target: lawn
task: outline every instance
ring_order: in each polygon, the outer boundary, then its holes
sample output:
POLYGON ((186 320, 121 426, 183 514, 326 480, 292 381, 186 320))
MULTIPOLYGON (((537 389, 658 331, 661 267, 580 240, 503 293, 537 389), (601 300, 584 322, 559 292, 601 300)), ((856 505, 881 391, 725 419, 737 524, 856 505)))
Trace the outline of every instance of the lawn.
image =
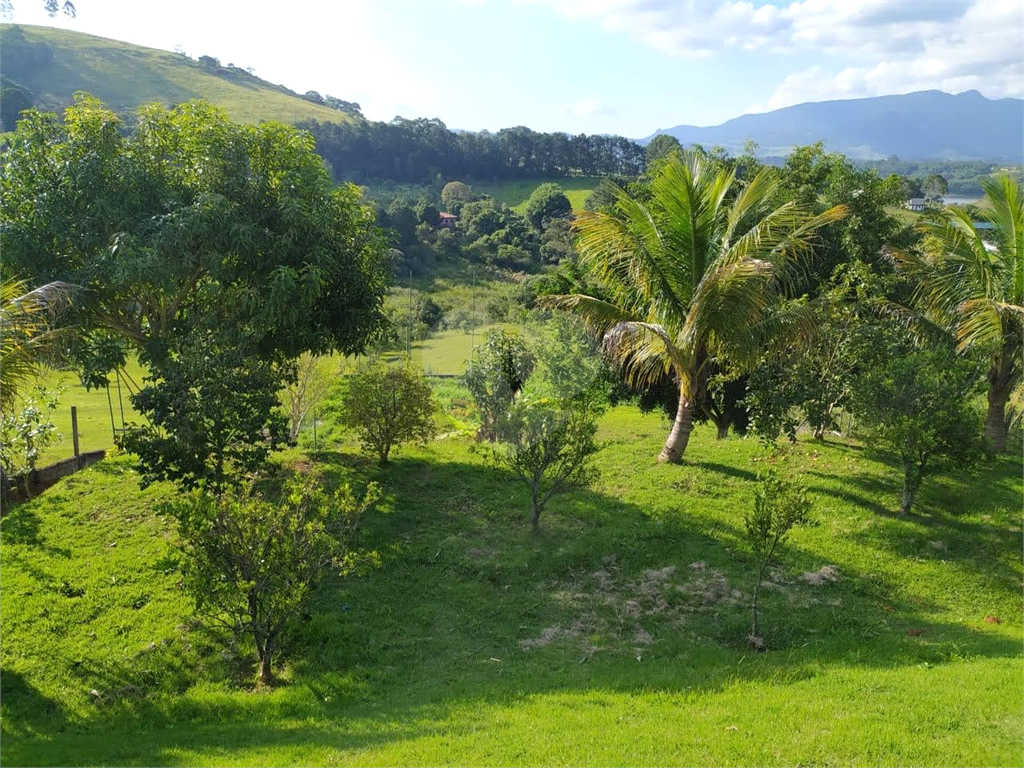
MULTIPOLYGON (((137 385, 141 385, 145 370, 133 359, 126 368, 119 399, 116 377, 111 376, 110 401, 106 389, 87 391, 73 372, 50 370, 40 383, 49 390, 62 391, 57 410, 51 416, 60 436, 59 440, 43 452, 36 465, 42 467, 73 455, 71 420, 71 406, 77 406, 81 452, 113 448, 114 442, 110 411, 112 406, 115 426, 121 428, 123 407, 125 423, 142 423, 142 418, 131 405, 129 394, 137 385)), ((470 357, 472 346, 481 344, 487 331, 497 328, 521 328, 511 324, 488 324, 476 329, 474 333, 460 330, 439 331, 426 340, 413 342, 411 352, 412 362, 429 374, 450 375, 462 374, 470 357)), ((391 364, 405 360, 405 350, 381 354, 381 361, 391 364)))
POLYGON ((379 554, 381 563, 345 580, 328 577, 281 663, 283 686, 254 691, 247 647, 223 646, 193 621, 179 582, 169 520, 154 514, 154 504, 173 490, 160 484, 141 491, 129 458, 116 457, 66 479, 39 498, 6 511, 1 522, 2 733, 5 764, 324 765, 694 765, 1020 765, 1024 759, 1024 663, 1022 659, 1021 458, 1005 458, 970 473, 947 471, 925 482, 917 515, 895 516, 899 480, 894 467, 852 442, 802 442, 775 455, 746 439, 715 440, 711 426, 697 426, 683 466, 659 465, 653 460, 668 429, 664 418, 621 405, 602 417, 597 485, 551 501, 538 536, 529 535, 526 494, 464 437, 404 450, 383 470, 359 457, 348 440, 312 456, 295 450, 281 458, 281 469, 318 472, 327 482, 381 480, 386 498, 365 520, 360 545, 379 554), (813 524, 796 529, 765 592, 762 621, 767 653, 751 653, 746 642, 752 573, 741 539, 743 512, 751 506, 753 478, 769 464, 805 480, 814 498, 813 524))
POLYGON ((473 182, 472 187, 475 193, 488 195, 499 202, 504 203, 518 211, 523 212, 526 202, 533 191, 542 184, 550 182, 557 184, 563 189, 571 204, 574 211, 582 211, 586 200, 601 183, 601 179, 593 177, 558 177, 554 178, 519 179, 502 181, 493 183, 483 182, 473 182))

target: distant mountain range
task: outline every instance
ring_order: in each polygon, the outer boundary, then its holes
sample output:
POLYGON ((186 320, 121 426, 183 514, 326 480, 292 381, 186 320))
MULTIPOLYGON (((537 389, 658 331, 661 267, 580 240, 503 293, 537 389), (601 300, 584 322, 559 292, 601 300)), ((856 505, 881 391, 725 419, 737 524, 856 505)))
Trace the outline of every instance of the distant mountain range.
POLYGON ((805 103, 765 113, 744 115, 717 126, 703 127, 681 125, 659 131, 639 141, 645 144, 659 134, 670 134, 686 145, 698 143, 706 147, 721 146, 733 153, 741 152, 748 139, 760 144, 760 154, 767 156, 785 156, 792 147, 823 140, 827 150, 840 152, 854 159, 877 160, 893 155, 914 159, 975 160, 1021 164, 1024 157, 1024 100, 1013 98, 991 100, 974 90, 955 95, 933 90, 890 96, 805 103))

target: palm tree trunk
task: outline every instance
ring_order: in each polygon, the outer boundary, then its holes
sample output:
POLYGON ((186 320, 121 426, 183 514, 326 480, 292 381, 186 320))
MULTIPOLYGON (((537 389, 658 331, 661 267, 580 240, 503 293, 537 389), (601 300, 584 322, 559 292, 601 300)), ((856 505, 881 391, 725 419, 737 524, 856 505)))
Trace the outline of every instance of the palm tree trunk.
POLYGON ((659 462, 680 463, 685 452, 692 427, 693 404, 681 389, 677 411, 672 430, 658 458, 659 462))
POLYGON ((1007 426, 1005 416, 1005 409, 1009 394, 1009 386, 1001 381, 997 377, 990 375, 989 379, 988 400, 988 408, 985 426, 985 433, 986 439, 993 451, 997 453, 1004 453, 1006 448, 1007 426))

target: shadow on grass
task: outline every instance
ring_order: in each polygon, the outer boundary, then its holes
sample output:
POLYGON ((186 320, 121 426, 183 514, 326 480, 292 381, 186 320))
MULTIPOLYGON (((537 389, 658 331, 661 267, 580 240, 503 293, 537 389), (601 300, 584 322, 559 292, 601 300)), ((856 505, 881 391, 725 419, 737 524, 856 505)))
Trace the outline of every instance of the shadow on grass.
MULTIPOLYGON (((379 566, 347 579, 331 578, 322 587, 285 660, 293 681, 280 691, 247 695, 182 696, 189 686, 203 680, 172 647, 118 665, 82 664, 71 671, 83 688, 99 688, 107 698, 67 736, 65 715, 20 678, 9 691, 4 673, 5 722, 12 724, 4 755, 13 764, 63 764, 84 752, 105 763, 177 764, 221 754, 321 746, 348 751, 477 725, 451 726, 449 712, 486 704, 511 704, 541 694, 602 690, 631 693, 662 691, 717 692, 740 681, 792 681, 815 675, 818 665, 855 665, 887 669, 952 660, 953 649, 969 648, 974 656, 1016 658, 1020 642, 956 623, 933 620, 941 608, 926 600, 904 598, 900 583, 847 562, 835 561, 843 580, 816 588, 785 578, 764 598, 763 621, 771 652, 756 657, 760 663, 736 666, 745 654, 751 565, 721 542, 741 537, 739 511, 733 524, 709 521, 692 509, 671 517, 589 490, 554 498, 542 519, 542 535, 529 534, 527 494, 510 474, 481 462, 399 457, 385 468, 345 453, 320 452, 317 471, 329 482, 380 480, 386 493, 377 511, 366 519, 359 545, 378 554, 379 566), (636 665, 632 638, 640 628, 655 640, 643 653, 663 663, 636 665), (523 647, 558 626, 561 640, 523 647), (667 566, 678 568, 665 583, 656 573, 667 566), (704 592, 676 589, 707 581, 704 592)), ((786 559, 804 569, 820 565, 820 554, 788 546, 786 559)), ((701 467, 749 481, 755 474, 703 461, 701 467)), ((871 509, 871 501, 854 494, 848 500, 871 509)), ((208 677, 215 682, 224 669, 215 664, 208 677)))

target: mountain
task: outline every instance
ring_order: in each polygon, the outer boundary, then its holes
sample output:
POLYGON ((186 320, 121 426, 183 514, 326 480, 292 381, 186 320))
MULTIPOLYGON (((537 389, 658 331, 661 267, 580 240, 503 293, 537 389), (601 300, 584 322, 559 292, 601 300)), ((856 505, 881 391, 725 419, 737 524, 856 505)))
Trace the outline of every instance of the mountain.
POLYGON ((843 153, 854 159, 873 160, 895 155, 905 158, 929 159, 1002 161, 1020 164, 1024 153, 1024 100, 1011 98, 991 100, 974 90, 955 95, 933 90, 905 94, 858 99, 805 103, 765 113, 744 115, 717 126, 703 127, 682 125, 659 131, 640 142, 645 144, 657 135, 668 133, 685 145, 699 143, 709 148, 718 144, 733 153, 741 151, 746 141, 753 140, 760 144, 760 153, 769 156, 786 155, 791 147, 823 140, 828 150, 843 153))
POLYGON ((32 105, 48 111, 59 111, 71 103, 75 91, 88 91, 119 113, 132 115, 141 104, 159 102, 168 106, 193 99, 205 99, 224 108, 232 119, 243 122, 274 120, 293 123, 308 119, 339 123, 349 123, 353 118, 345 113, 308 101, 283 86, 271 84, 238 67, 221 66, 211 59, 205 64, 182 55, 72 31, 35 26, 2 24, 0 28, 0 73, 5 87, 15 84, 30 92, 32 105))

